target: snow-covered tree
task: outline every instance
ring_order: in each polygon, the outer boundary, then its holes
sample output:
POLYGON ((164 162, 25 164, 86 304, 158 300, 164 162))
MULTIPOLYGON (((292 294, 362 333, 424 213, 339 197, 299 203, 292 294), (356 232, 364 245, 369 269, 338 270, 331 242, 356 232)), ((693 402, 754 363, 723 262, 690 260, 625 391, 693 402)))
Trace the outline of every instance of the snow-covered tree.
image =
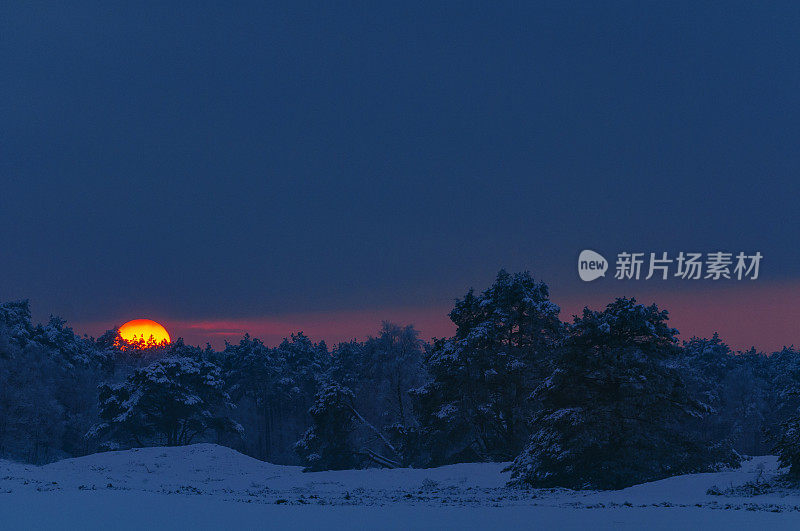
POLYGON ((731 440, 736 451, 749 455, 764 455, 772 449, 765 434, 772 426, 776 426, 787 417, 788 411, 783 405, 786 399, 782 398, 771 373, 771 357, 752 349, 731 356, 734 364, 721 383, 720 393, 722 405, 713 417, 718 418, 709 422, 718 422, 728 430, 720 436, 731 440))
MULTIPOLYGON (((25 349, 0 361, 0 455, 34 463, 43 463, 63 457, 62 441, 65 435, 67 409, 58 401, 56 390, 61 379, 62 372, 47 350, 35 344, 29 344, 25 349)), ((76 388, 75 392, 80 394, 81 390, 76 388)))
POLYGON ((532 422, 533 433, 528 444, 511 466, 512 481, 542 487, 595 488, 619 488, 672 475, 706 469, 714 464, 719 452, 711 451, 683 429, 686 420, 704 414, 703 406, 689 396, 679 370, 675 368, 679 350, 676 344, 676 330, 667 325, 668 314, 654 306, 644 307, 631 299, 619 298, 601 312, 584 309, 582 317, 576 317, 554 361, 552 374, 534 391, 533 397, 540 406, 532 422))
POLYGON ((750 455, 761 455, 770 451, 765 436, 765 428, 776 425, 790 416, 792 405, 791 393, 782 396, 782 390, 792 380, 791 359, 797 356, 788 348, 769 357, 752 349, 745 352, 735 353, 715 334, 711 339, 692 338, 684 343, 677 366, 681 371, 690 394, 707 409, 708 414, 689 422, 687 428, 695 431, 702 440, 716 441, 719 449, 730 443, 738 452, 750 455))
POLYGON ((400 464, 392 458, 397 456, 398 452, 382 431, 369 422, 355 407, 355 397, 351 389, 329 381, 322 385, 309 412, 312 419, 312 425, 295 445, 295 450, 302 458, 307 471, 329 470, 359 468, 376 465, 393 468, 400 464), (389 450, 392 457, 388 457, 373 449, 372 440, 377 440, 379 450, 389 450))
MULTIPOLYGON (((774 424, 779 424, 796 414, 800 408, 800 353, 798 349, 785 347, 780 351, 774 353, 767 357, 761 357, 766 363, 766 376, 776 396, 776 403, 772 404, 774 424)), ((753 350, 744 354, 752 357, 757 357, 753 350)))
POLYGON ((317 394, 309 413, 313 421, 312 425, 295 445, 296 450, 303 460, 307 471, 332 470, 359 468, 362 460, 359 456, 353 437, 355 425, 355 417, 353 404, 354 396, 351 389, 332 383, 323 387, 317 394))
POLYGON ((365 368, 370 364, 365 352, 364 343, 353 339, 336 345, 331 354, 331 361, 328 371, 328 375, 331 380, 343 386, 352 389, 359 390, 362 385, 366 383, 366 372, 365 368))
POLYGON ((558 317, 559 307, 550 301, 548 288, 544 283, 535 281, 528 272, 513 275, 500 271, 493 286, 477 295, 471 289, 463 299, 457 301, 449 316, 457 328, 454 338, 436 340, 425 365, 433 380, 413 392, 422 427, 415 435, 424 447, 423 463, 433 465, 464 461, 509 460, 518 454, 529 435, 527 424, 531 409, 528 397, 545 372, 554 346, 561 334, 562 325, 558 317))
POLYGON ((224 352, 217 357, 225 372, 225 376, 231 387, 231 394, 238 404, 236 416, 244 425, 247 435, 240 448, 249 454, 278 463, 297 464, 297 454, 293 450, 294 444, 312 422, 307 409, 313 404, 315 395, 331 361, 331 357, 324 342, 315 343, 301 332, 284 339, 277 348, 269 348, 260 341, 247 335, 237 344, 227 344, 224 352))
MULTIPOLYGON (((362 452, 377 455, 389 455, 391 460, 414 462, 418 453, 405 443, 406 435, 418 426, 409 391, 427 382, 428 377, 423 365, 426 344, 419 339, 419 334, 412 325, 401 326, 390 322, 383 322, 379 334, 368 338, 365 342, 352 341, 340 344, 332 351, 330 368, 327 374, 330 380, 350 389, 354 395, 354 406, 363 421, 353 437, 362 452)), ((378 464, 384 465, 386 461, 380 460, 378 464)))
POLYGON ((773 377, 770 382, 777 390, 780 400, 776 415, 780 423, 772 437, 774 444, 774 451, 778 454, 781 467, 789 467, 789 475, 800 480, 800 407, 798 403, 800 399, 800 352, 792 348, 785 348, 770 357, 771 371, 773 377))
POLYGON ((238 425, 226 416, 220 414, 228 405, 228 398, 220 369, 210 362, 183 357, 174 357, 156 361, 145 367, 135 370, 123 383, 101 386, 99 391, 100 417, 103 422, 92 429, 89 434, 107 436, 118 442, 133 442, 138 446, 152 444, 173 446, 191 443, 211 429, 221 432, 241 429, 238 425))
POLYGON ((399 425, 403 426, 414 425, 412 406, 408 391, 425 384, 428 378, 423 365, 424 350, 417 331, 412 325, 401 326, 388 322, 383 322, 380 332, 377 336, 369 337, 363 346, 362 388, 364 392, 360 393, 359 408, 365 415, 373 418, 375 423, 381 426, 399 425))
POLYGON ((52 317, 47 324, 32 325, 28 300, 0 304, 0 455, 30 462, 41 463, 67 456, 85 454, 94 448, 81 437, 96 420, 96 386, 99 378, 107 372, 107 359, 103 353, 96 350, 91 339, 77 337, 60 318, 52 317))
POLYGON ((246 436, 241 449, 250 455, 273 462, 286 462, 286 451, 280 445, 281 433, 287 420, 285 413, 287 409, 285 405, 291 398, 293 386, 291 379, 287 374, 288 369, 282 358, 273 350, 258 339, 246 335, 238 344, 226 344, 224 354, 219 358, 225 370, 225 374, 231 388, 230 394, 237 404, 236 417, 245 427, 246 436))
POLYGON ((788 474, 796 480, 800 478, 800 415, 795 415, 781 424, 780 428, 780 432, 776 439, 774 449, 778 456, 780 466, 789 468, 788 474))
POLYGON ((282 361, 286 368, 284 385, 289 386, 296 395, 295 399, 303 402, 310 403, 318 390, 319 378, 327 369, 331 361, 331 357, 324 342, 315 343, 302 332, 291 334, 289 339, 284 339, 276 349, 276 354, 282 361))
POLYGON ((686 428, 694 431, 699 438, 710 441, 727 441, 730 445, 731 429, 731 419, 725 414, 729 407, 727 401, 728 397, 724 390, 724 383, 735 366, 736 361, 729 348, 715 333, 711 339, 705 339, 694 337, 684 343, 672 365, 680 370, 689 395, 705 410, 707 414, 691 419, 687 424, 686 428))
MULTIPOLYGON (((379 334, 368 338, 365 342, 352 341, 338 345, 333 352, 329 376, 331 380, 353 390, 355 407, 368 423, 402 446, 402 441, 395 438, 418 426, 410 395, 411 390, 427 382, 428 377, 423 365, 425 345, 412 325, 403 326, 383 321, 379 334)), ((372 433, 365 432, 366 439, 361 444, 378 453, 386 451, 385 444, 372 433)))

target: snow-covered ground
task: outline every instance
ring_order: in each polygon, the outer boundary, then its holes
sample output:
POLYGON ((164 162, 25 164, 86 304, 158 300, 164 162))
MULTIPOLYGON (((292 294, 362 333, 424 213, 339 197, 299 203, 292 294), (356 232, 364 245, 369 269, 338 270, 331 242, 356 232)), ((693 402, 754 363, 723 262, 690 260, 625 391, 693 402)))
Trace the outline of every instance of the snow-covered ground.
POLYGON ((264 528, 291 529, 492 529, 496 528, 621 529, 742 529, 760 526, 770 529, 800 529, 800 491, 781 490, 756 496, 713 495, 706 492, 712 486, 721 491, 758 479, 766 481, 778 472, 775 457, 755 457, 736 471, 680 476, 610 492, 512 489, 505 486, 507 474, 502 472, 503 464, 461 464, 432 469, 369 470, 303 473, 299 467, 271 465, 216 445, 202 444, 175 448, 151 448, 103 453, 37 467, 0 460, 0 529, 162 529, 264 528))

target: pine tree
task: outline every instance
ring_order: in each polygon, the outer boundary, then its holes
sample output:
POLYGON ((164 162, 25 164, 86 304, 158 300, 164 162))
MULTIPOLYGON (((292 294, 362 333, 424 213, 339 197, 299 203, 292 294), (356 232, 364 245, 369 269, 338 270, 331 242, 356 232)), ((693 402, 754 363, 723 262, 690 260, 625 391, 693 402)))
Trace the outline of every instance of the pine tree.
POLYGON ((98 351, 90 339, 77 337, 61 318, 51 317, 48 323, 33 325, 28 300, 0 304, 0 455, 35 463, 41 463, 68 456, 83 455, 93 450, 94 446, 83 439, 83 434, 96 420, 96 387, 100 377, 107 373, 108 361, 106 353, 98 351))
POLYGON ((99 389, 100 417, 103 422, 97 425, 89 432, 90 436, 102 435, 111 437, 117 442, 132 442, 139 447, 151 444, 172 446, 190 444, 211 429, 222 432, 240 429, 239 425, 220 413, 229 403, 220 369, 210 362, 183 357, 161 359, 135 371, 121 384, 103 385, 99 389))
POLYGON ((351 390, 333 382, 324 386, 317 394, 309 413, 312 419, 312 425, 295 445, 295 449, 306 465, 305 471, 335 470, 359 468, 364 460, 360 458, 353 439, 356 417, 353 405, 354 396, 351 390))
POLYGON ((734 428, 737 420, 730 415, 732 407, 730 394, 726 392, 726 386, 731 384, 731 376, 737 368, 738 361, 729 348, 715 333, 711 339, 704 339, 693 337, 681 346, 677 359, 670 364, 681 372, 688 393, 701 407, 706 414, 690 419, 685 425, 685 429, 692 431, 697 438, 718 451, 720 461, 736 460, 732 444, 735 437, 734 428))
POLYGON ((540 407, 532 422, 533 434, 528 444, 511 466, 512 482, 544 487, 592 488, 615 489, 676 474, 705 469, 714 464, 712 454, 682 429, 686 419, 703 414, 703 407, 689 396, 679 371, 673 367, 677 358, 676 330, 667 326, 668 314, 655 306, 645 307, 630 299, 619 298, 601 312, 584 309, 583 315, 570 326, 566 338, 555 359, 553 372, 534 392, 533 397, 540 407))
POLYGON ((237 344, 227 344, 223 353, 216 357, 224 369, 226 379, 230 385, 232 396, 237 403, 236 416, 246 427, 247 437, 238 443, 243 451, 274 463, 298 464, 297 455, 292 446, 312 422, 308 412, 320 384, 331 361, 331 357, 324 342, 315 343, 301 332, 284 339, 277 348, 269 348, 262 342, 247 335, 237 344))
POLYGON ((273 462, 285 461, 282 449, 278 443, 284 420, 282 412, 286 409, 284 405, 290 398, 284 379, 286 365, 273 349, 269 348, 261 341, 246 334, 238 344, 227 344, 223 355, 219 357, 226 379, 230 386, 232 399, 237 403, 236 417, 244 426, 248 436, 243 442, 242 450, 250 455, 273 462))
POLYGON ((454 337, 436 341, 426 361, 432 381, 413 392, 421 426, 419 431, 411 430, 410 434, 424 447, 423 464, 436 465, 464 461, 509 460, 519 453, 529 434, 527 423, 531 410, 528 397, 544 373, 554 345, 560 337, 562 326, 558 318, 559 308, 549 300, 549 289, 544 283, 535 281, 528 272, 512 275, 500 270, 493 285, 477 296, 472 289, 455 306, 449 316, 458 328, 454 337))
POLYGON ((788 475, 795 480, 800 480, 800 415, 796 415, 783 422, 780 426, 780 433, 775 442, 774 451, 778 454, 780 467, 789 467, 788 475))
POLYGON ((797 403, 800 399, 800 352, 792 348, 784 348, 781 352, 773 354, 770 358, 772 377, 771 383, 776 387, 781 398, 778 414, 782 419, 777 429, 778 435, 773 435, 774 445, 773 450, 779 455, 779 462, 782 467, 789 467, 789 476, 796 480, 800 480, 800 408, 797 403))
POLYGON ((770 369, 771 357, 752 350, 734 355, 734 365, 727 375, 721 386, 722 406, 719 413, 720 423, 729 430, 725 436, 730 439, 738 452, 750 455, 763 455, 770 452, 771 448, 766 436, 771 426, 777 426, 786 416, 785 399, 781 397, 770 369))

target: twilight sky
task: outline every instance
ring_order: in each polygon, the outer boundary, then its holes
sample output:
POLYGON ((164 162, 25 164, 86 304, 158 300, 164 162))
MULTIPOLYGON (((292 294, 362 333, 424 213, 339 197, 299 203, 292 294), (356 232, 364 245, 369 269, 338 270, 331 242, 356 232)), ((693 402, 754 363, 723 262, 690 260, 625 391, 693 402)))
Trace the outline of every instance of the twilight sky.
POLYGON ((586 304, 599 309, 615 295, 632 295, 667 308, 684 336, 719 333, 735 347, 773 349, 800 341, 800 216, 797 211, 800 192, 800 4, 736 2, 717 7, 671 2, 577 3, 567 10, 558 1, 511 8, 492 3, 451 5, 403 2, 358 6, 194 2, 179 8, 156 3, 84 2, 76 6, 8 2, 0 12, 0 300, 30 298, 37 320, 57 313, 79 331, 94 334, 138 316, 155 319, 193 343, 237 338, 244 329, 271 342, 298 329, 330 342, 375 333, 382 318, 415 323, 426 337, 451 333, 445 314, 468 287, 486 288, 499 268, 527 270, 548 283, 566 318, 586 304), (581 249, 595 249, 613 260, 619 251, 761 252, 764 256, 758 281, 616 281, 612 275, 589 284, 578 280, 575 261, 581 249))

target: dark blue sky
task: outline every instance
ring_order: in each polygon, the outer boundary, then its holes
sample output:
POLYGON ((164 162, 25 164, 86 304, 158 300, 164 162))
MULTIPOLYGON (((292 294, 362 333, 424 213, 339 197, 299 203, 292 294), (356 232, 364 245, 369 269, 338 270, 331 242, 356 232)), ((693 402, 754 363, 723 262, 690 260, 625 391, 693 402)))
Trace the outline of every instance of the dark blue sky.
MULTIPOLYGON (((800 167, 800 6, 795 3, 729 3, 712 5, 642 2, 587 4, 538 3, 523 7, 471 4, 394 3, 353 6, 241 3, 234 7, 198 2, 177 6, 83 2, 79 7, 4 3, 0 19, 0 299, 30 297, 36 315, 59 314, 74 322, 122 321, 143 315, 172 320, 239 319, 323 311, 381 311, 393 308, 445 308, 469 286, 486 287, 498 269, 529 270, 552 285, 554 296, 575 299, 618 294, 620 283, 581 284, 574 269, 578 251, 587 247, 612 254, 622 250, 761 251, 763 286, 800 282, 797 213, 800 167)), ((674 292, 689 289, 673 282, 647 288, 674 292)))

